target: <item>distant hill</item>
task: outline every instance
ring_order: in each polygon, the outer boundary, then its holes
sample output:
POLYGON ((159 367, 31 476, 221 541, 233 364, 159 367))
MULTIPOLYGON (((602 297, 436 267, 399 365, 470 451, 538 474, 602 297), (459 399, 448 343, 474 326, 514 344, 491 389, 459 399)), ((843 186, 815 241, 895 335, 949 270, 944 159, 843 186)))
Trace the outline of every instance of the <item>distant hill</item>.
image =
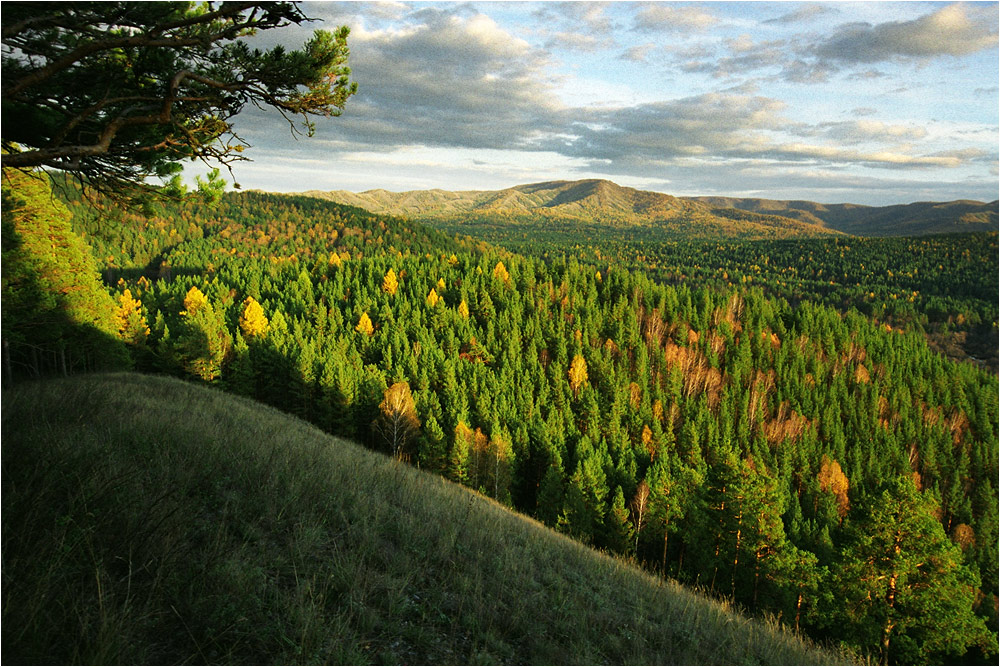
POLYGON ((553 227, 577 224, 617 227, 643 227, 658 230, 673 237, 718 238, 782 238, 808 236, 826 236, 840 233, 816 223, 795 218, 717 206, 665 194, 623 187, 609 181, 608 180, 555 181, 523 185, 496 191, 458 191, 431 190, 394 193, 383 190, 373 190, 360 193, 311 191, 304 194, 364 208, 373 212, 413 218, 432 223, 443 223, 448 230, 455 231, 455 225, 506 224, 553 227))
POLYGON ((986 203, 963 200, 943 203, 929 202, 879 207, 844 204, 827 205, 808 201, 786 201, 717 197, 676 197, 666 194, 623 187, 606 180, 591 179, 575 181, 554 181, 523 185, 495 191, 448 191, 439 189, 396 193, 380 189, 356 193, 344 191, 311 191, 304 194, 363 208, 378 213, 444 222, 485 217, 492 222, 504 217, 513 222, 549 223, 572 222, 591 224, 658 226, 671 235, 691 237, 776 238, 846 234, 865 236, 897 236, 997 230, 998 223, 998 202, 986 203))
POLYGON ((722 207, 763 214, 781 216, 859 236, 911 236, 928 234, 996 231, 998 227, 998 201, 989 203, 967 200, 959 200, 948 202, 923 202, 878 207, 849 204, 834 204, 826 205, 809 201, 783 201, 763 199, 744 199, 717 197, 699 197, 692 200, 716 207, 722 207))
POLYGON ((22 384, 3 392, 3 662, 11 664, 304 664, 844 664, 847 656, 818 650, 769 622, 748 619, 732 609, 588 548, 474 492, 322 432, 265 405, 173 379, 119 373, 22 384))

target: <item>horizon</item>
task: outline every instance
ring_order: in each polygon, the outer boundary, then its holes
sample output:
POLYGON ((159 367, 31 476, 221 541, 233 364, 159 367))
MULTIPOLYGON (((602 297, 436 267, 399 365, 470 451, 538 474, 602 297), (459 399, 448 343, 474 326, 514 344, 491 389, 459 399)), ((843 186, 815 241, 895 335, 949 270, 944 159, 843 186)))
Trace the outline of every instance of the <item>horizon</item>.
POLYGON ((880 206, 928 201, 994 201, 1000 198, 997 3, 770 3, 766 2, 652 3, 343 2, 302 4, 305 12, 323 22, 290 27, 254 38, 254 46, 300 46, 315 28, 351 27, 349 64, 360 87, 341 117, 317 120, 316 136, 290 142, 287 121, 253 109, 236 120, 236 130, 251 143, 250 161, 233 165, 235 180, 245 188, 277 192, 328 191, 499 190, 526 183, 602 179, 627 187, 684 197, 717 196, 880 206))
MULTIPOLYGON (((364 190, 347 190, 343 189, 321 190, 314 189, 304 190, 290 190, 282 191, 257 188, 243 188, 242 191, 256 191, 275 194, 304 194, 312 192, 346 192, 354 194, 364 194, 370 192, 383 191, 395 194, 402 194, 441 190, 447 192, 495 192, 550 183, 554 184, 561 183, 571 184, 592 181, 603 181, 619 187, 628 188, 632 187, 607 178, 579 178, 577 179, 552 179, 541 181, 518 183, 499 188, 477 189, 451 190, 439 187, 402 190, 394 190, 383 187, 375 187, 364 190)), ((683 199, 719 198, 742 199, 754 199, 778 201, 805 201, 826 205, 851 204, 879 207, 884 206, 894 206, 925 203, 947 203, 961 201, 970 201, 986 204, 999 202, 998 197, 990 200, 961 198, 949 200, 919 200, 872 205, 846 201, 821 201, 805 199, 779 199, 764 196, 752 197, 741 197, 719 194, 715 195, 673 195, 683 199)), ((672 193, 640 188, 633 189, 660 194, 672 195, 672 193)))

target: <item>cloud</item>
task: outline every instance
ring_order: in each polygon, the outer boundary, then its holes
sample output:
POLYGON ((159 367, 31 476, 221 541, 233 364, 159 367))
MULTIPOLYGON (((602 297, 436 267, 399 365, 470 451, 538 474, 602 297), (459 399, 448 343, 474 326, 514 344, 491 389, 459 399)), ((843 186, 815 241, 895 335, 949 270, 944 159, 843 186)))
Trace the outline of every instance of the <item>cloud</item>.
MULTIPOLYGON (((932 183, 960 182, 996 168, 997 152, 969 147, 995 145, 996 127, 968 122, 981 133, 964 137, 953 125, 909 123, 904 112, 883 122, 875 109, 858 106, 836 120, 822 117, 823 98, 807 120, 793 96, 787 103, 761 93, 775 79, 817 81, 843 68, 843 86, 853 70, 870 70, 871 66, 820 56, 817 46, 847 34, 833 30, 831 38, 768 29, 775 39, 758 41, 729 28, 715 38, 682 40, 634 33, 614 45, 606 32, 623 14, 583 3, 543 6, 546 20, 523 33, 533 44, 478 12, 476 5, 383 5, 375 13, 347 4, 317 5, 329 25, 352 25, 350 65, 361 88, 341 117, 321 124, 314 139, 290 143, 287 125, 273 115, 249 109, 236 128, 255 146, 255 156, 278 155, 274 170, 297 166, 254 187, 294 189, 297 183, 366 183, 395 188, 402 180, 416 188, 462 182, 467 187, 497 187, 534 180, 534 172, 553 178, 606 176, 620 181, 669 183, 676 194, 760 189, 765 197, 792 195, 802 198, 806 187, 833 194, 837 187, 866 188, 876 175, 893 175, 928 169, 932 183), (729 79, 724 89, 706 93, 707 87, 666 87, 651 94, 633 94, 624 83, 651 71, 631 64, 669 58, 675 62, 668 75, 685 84, 682 71, 699 71, 729 79), (608 68, 619 67, 619 79, 610 82, 600 73, 585 70, 573 77, 558 72, 575 71, 539 46, 577 50, 608 48, 608 68), (765 77, 745 77, 746 73, 764 71, 765 77)), ((716 20, 699 7, 653 4, 631 8, 638 28, 645 20, 645 30, 690 30, 713 25, 716 20)), ((847 110, 867 99, 837 93, 836 102, 847 110)), ((288 46, 300 45, 315 25, 289 34, 288 46)), ((240 165, 240 181, 253 183, 242 172, 264 173, 265 165, 240 165)), ((983 97, 995 99, 996 87, 978 80, 983 97)), ((920 24, 921 20, 868 27, 873 34, 886 26, 920 24)), ((829 201, 852 200, 831 194, 829 201)))
POLYGON ((718 19, 713 15, 696 6, 661 3, 643 3, 634 17, 634 29, 641 31, 656 32, 675 32, 704 30, 718 23, 718 19))
POLYGON ((985 8, 973 8, 959 4, 947 6, 935 12, 911 21, 881 23, 873 26, 867 23, 855 23, 842 26, 829 38, 816 45, 815 52, 819 57, 847 63, 872 63, 900 58, 919 59, 941 56, 960 56, 995 47, 998 43, 996 7, 992 4, 985 8))
POLYGON ((925 138, 928 133, 924 127, 911 125, 892 125, 873 120, 859 120, 855 121, 822 123, 818 127, 819 133, 842 144, 856 144, 868 142, 896 141, 913 141, 925 138))
POLYGON ((687 155, 701 155, 707 153, 751 151, 764 140, 757 134, 760 130, 780 128, 783 123, 779 113, 785 106, 779 101, 758 96, 722 93, 712 93, 680 99, 607 110, 574 110, 573 117, 578 120, 572 127, 573 138, 543 142, 548 148, 570 156, 598 160, 663 159, 687 155))
POLYGON ((609 36, 614 30, 615 26, 614 21, 606 15, 605 10, 613 3, 607 2, 559 2, 557 3, 544 3, 542 7, 534 12, 534 16, 544 21, 556 21, 568 30, 576 32, 584 32, 597 36, 609 36))
POLYGON ((644 63, 648 62, 648 56, 651 51, 657 47, 652 42, 634 46, 628 48, 620 54, 619 58, 623 60, 640 63, 644 63))
MULTIPOLYGON (((771 78, 793 83, 814 84, 828 82, 832 75, 842 71, 849 80, 867 80, 886 77, 885 73, 871 67, 854 71, 855 67, 893 61, 914 61, 921 63, 935 57, 958 57, 997 47, 998 40, 997 18, 994 4, 991 12, 982 7, 957 4, 948 6, 914 20, 876 24, 854 23, 842 25, 825 38, 816 34, 786 32, 781 39, 756 41, 746 34, 724 40, 716 50, 678 62, 677 66, 684 72, 709 74, 718 78, 734 78, 771 70, 771 78)), ((814 8, 819 6, 811 5, 783 17, 762 23, 791 23, 821 15, 814 8)), ((691 8, 657 5, 646 10, 662 16, 668 24, 670 13, 691 8)))
POLYGON ((360 31, 352 35, 351 63, 355 79, 362 83, 359 93, 350 101, 348 111, 337 121, 337 132, 362 144, 385 145, 413 144, 489 148, 518 146, 540 129, 552 130, 557 108, 553 92, 554 82, 547 74, 550 64, 548 56, 500 28, 491 18, 479 14, 468 18, 424 9, 421 18, 423 22, 394 30, 360 31))
POLYGON ((836 12, 837 11, 827 6, 816 4, 808 4, 774 19, 767 20, 762 23, 767 24, 792 24, 810 21, 818 17, 836 12))
POLYGON ((586 52, 595 52, 611 48, 614 44, 613 40, 606 38, 601 38, 593 35, 574 32, 559 32, 551 35, 545 45, 546 50, 562 49, 586 52))

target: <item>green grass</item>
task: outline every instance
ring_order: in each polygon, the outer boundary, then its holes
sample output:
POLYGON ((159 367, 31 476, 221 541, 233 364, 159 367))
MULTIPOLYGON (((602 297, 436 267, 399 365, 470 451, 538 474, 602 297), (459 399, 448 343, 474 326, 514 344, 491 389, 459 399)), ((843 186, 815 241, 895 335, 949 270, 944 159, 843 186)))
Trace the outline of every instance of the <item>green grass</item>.
POLYGON ((596 552, 465 489, 339 439, 260 404, 172 379, 117 373, 22 385, 3 392, 3 561, 2 658, 5 663, 259 663, 781 664, 844 663, 848 657, 815 649, 771 623, 744 618, 727 607, 596 552))

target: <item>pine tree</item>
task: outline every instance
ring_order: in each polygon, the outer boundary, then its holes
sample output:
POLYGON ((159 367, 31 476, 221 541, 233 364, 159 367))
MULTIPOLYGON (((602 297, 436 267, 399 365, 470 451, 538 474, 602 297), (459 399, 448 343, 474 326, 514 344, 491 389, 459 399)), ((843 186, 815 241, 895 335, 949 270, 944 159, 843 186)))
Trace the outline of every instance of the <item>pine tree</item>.
POLYGON ((448 462, 448 476, 451 480, 461 484, 468 484, 469 478, 470 457, 474 442, 474 433, 461 419, 455 427, 453 442, 448 462))
POLYGON ((447 468, 447 446, 444 433, 434 415, 429 415, 425 420, 422 433, 418 443, 418 460, 421 468, 435 473, 444 474, 447 468))
POLYGON ((231 352, 232 338, 221 316, 197 286, 192 286, 186 294, 183 303, 185 309, 181 312, 183 328, 177 342, 177 347, 183 367, 189 373, 206 381, 213 381, 219 378, 231 352))
POLYGON ((979 582, 979 576, 963 564, 960 549, 949 541, 941 525, 935 518, 933 500, 918 492, 910 476, 903 476, 889 483, 881 494, 873 496, 852 524, 851 541, 845 549, 834 581, 843 596, 845 621, 851 630, 850 640, 867 650, 878 651, 882 664, 940 662, 948 656, 959 657, 971 646, 978 646, 988 653, 995 650, 995 640, 972 609, 979 582))
POLYGON ((5 352, 5 381, 10 380, 16 369, 34 376, 104 368, 124 368, 129 365, 125 346, 118 338, 116 315, 119 309, 103 286, 90 248, 72 229, 70 211, 53 195, 47 174, 39 173, 30 174, 4 168, 2 175, 2 291, 0 324, 5 352))

